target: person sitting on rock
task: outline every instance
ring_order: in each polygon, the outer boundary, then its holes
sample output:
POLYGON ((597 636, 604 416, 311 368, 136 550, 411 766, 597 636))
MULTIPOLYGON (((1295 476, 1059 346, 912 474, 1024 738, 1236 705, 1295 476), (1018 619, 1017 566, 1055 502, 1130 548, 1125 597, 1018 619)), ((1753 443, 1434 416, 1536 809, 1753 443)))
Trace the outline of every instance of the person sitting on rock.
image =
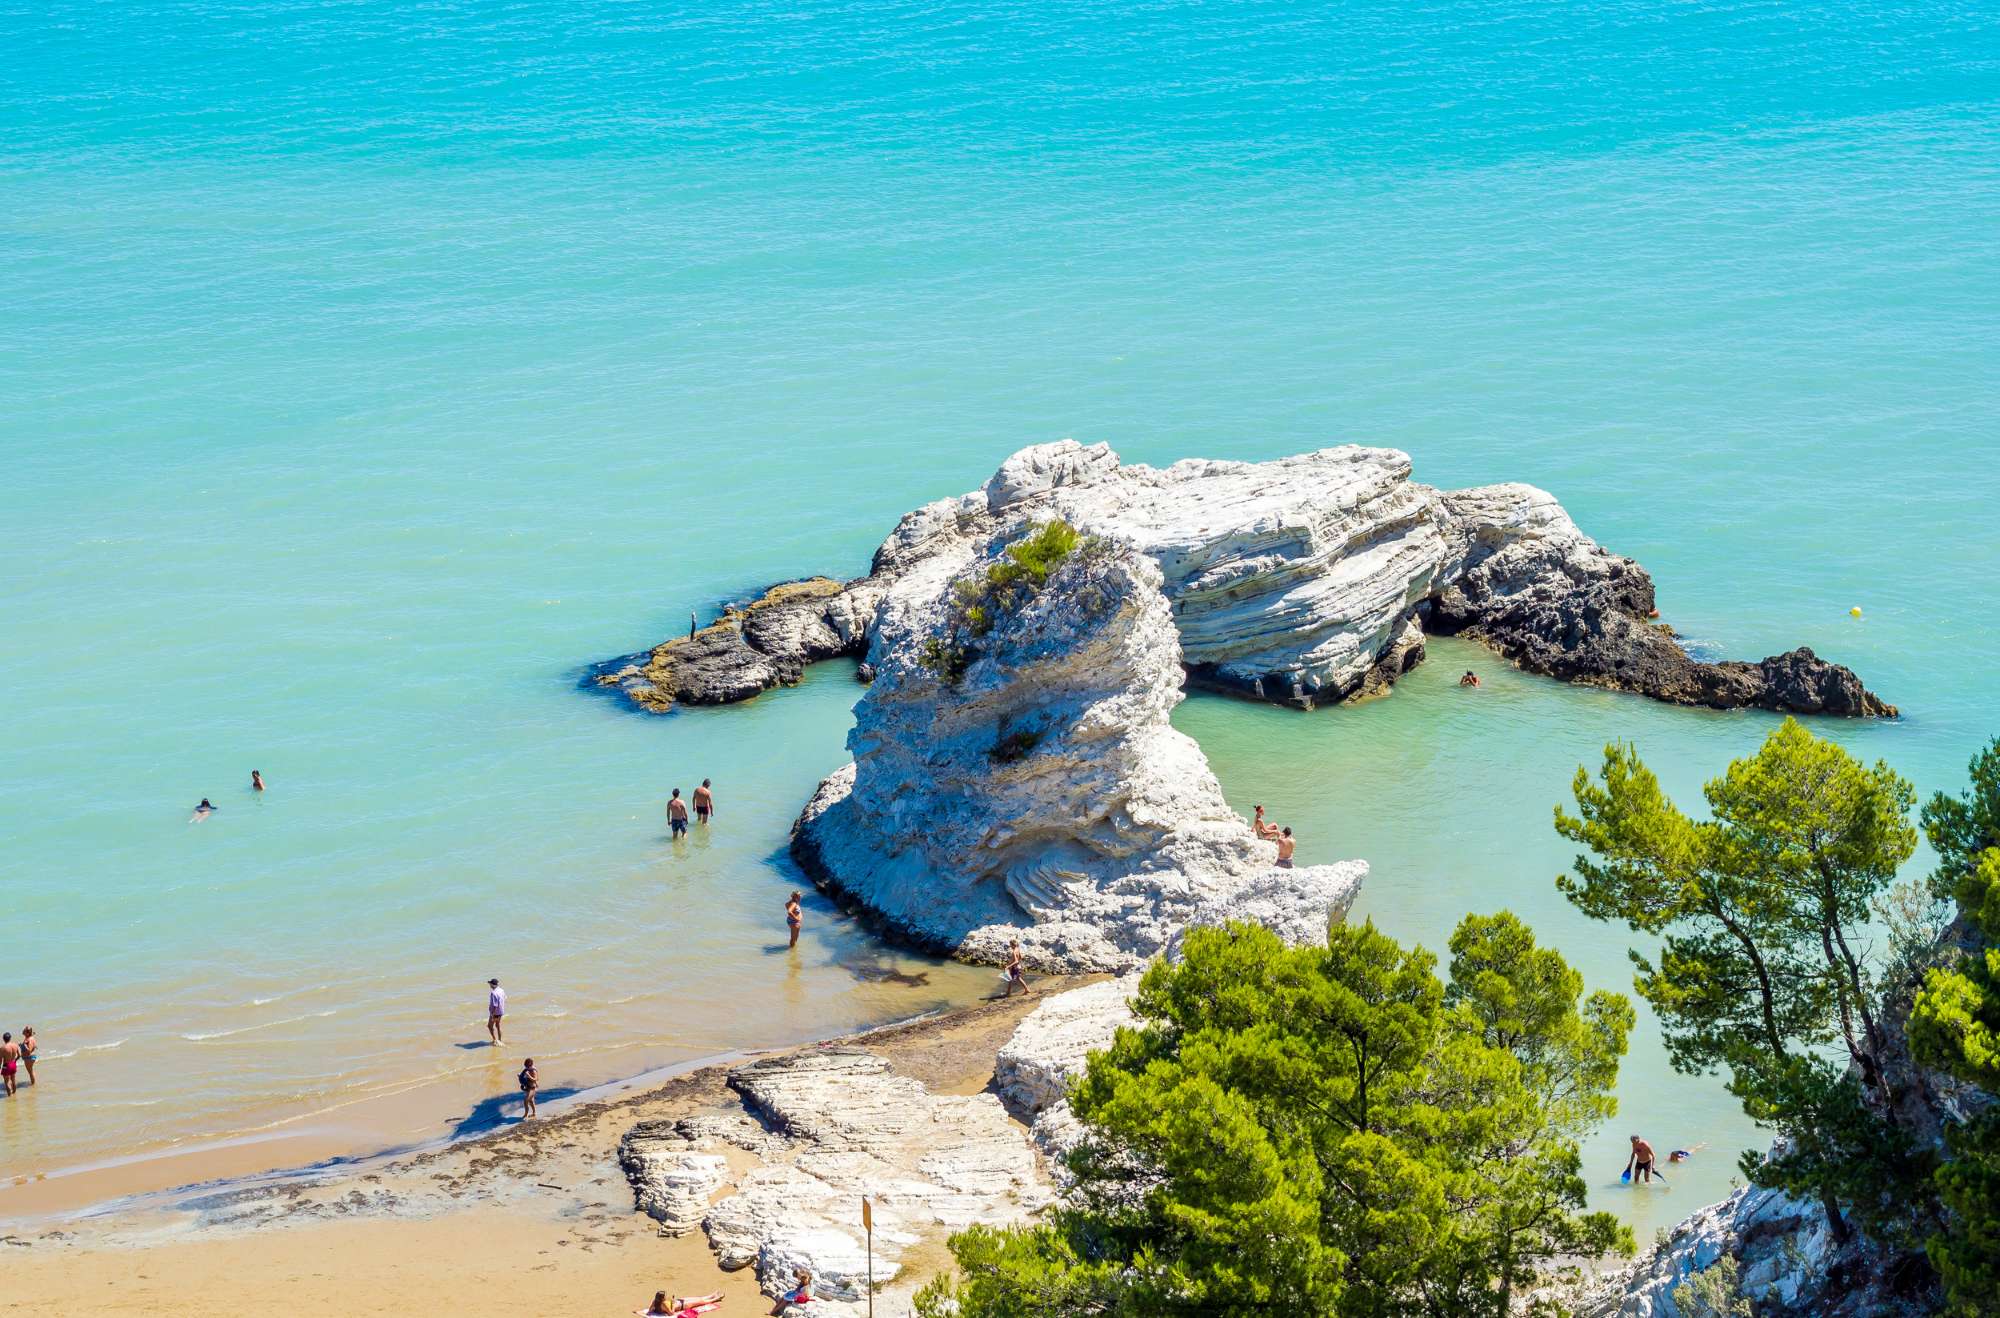
POLYGON ((1265 808, 1261 803, 1254 806, 1254 814, 1252 824, 1254 836, 1264 840, 1274 840, 1278 835, 1279 831, 1277 827, 1265 819, 1264 812, 1265 808))
POLYGON ((1280 868, 1293 868, 1296 842, 1292 834, 1292 829, 1288 826, 1281 829, 1279 835, 1276 839, 1278 851, 1276 863, 1280 868))
POLYGON ((792 1304, 806 1304, 815 1301, 811 1289, 813 1277, 810 1269, 801 1265, 794 1269, 795 1290, 782 1298, 784 1302, 792 1304))

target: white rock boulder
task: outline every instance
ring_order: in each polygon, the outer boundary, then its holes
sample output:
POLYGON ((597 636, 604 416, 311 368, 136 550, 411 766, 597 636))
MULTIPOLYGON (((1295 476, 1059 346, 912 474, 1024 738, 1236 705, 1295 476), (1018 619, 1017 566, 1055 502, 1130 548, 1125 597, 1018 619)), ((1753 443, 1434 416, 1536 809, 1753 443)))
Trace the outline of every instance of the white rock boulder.
POLYGON ((1280 869, 1275 848, 1229 808, 1199 746, 1169 723, 1183 694, 1180 641, 1157 563, 1127 545, 1099 538, 1070 555, 1027 602, 969 628, 960 582, 976 582, 1000 557, 963 541, 906 572, 889 591, 878 616, 874 682, 861 702, 849 741, 853 762, 824 781, 794 829, 794 853, 821 885, 862 905, 906 939, 972 960, 1001 961, 1018 938, 1031 965, 1059 971, 1127 969, 1163 951, 1188 925, 1251 918, 1294 936, 1316 934, 1346 910, 1366 870, 1361 862, 1280 869))

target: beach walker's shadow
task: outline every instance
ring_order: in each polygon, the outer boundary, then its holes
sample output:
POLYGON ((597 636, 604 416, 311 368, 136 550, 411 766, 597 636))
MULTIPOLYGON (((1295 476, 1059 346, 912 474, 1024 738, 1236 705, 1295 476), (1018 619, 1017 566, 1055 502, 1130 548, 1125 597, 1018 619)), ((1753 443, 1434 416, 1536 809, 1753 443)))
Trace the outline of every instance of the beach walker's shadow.
MULTIPOLYGON (((452 1126, 448 1138, 455 1140, 519 1123, 521 1117, 521 1098, 519 1092, 507 1092, 482 1100, 452 1126)), ((545 1104, 581 1093, 577 1087, 553 1087, 537 1090, 537 1104, 545 1104)))
POLYGON ((477 1050, 491 1048, 499 1046, 489 1039, 458 1042, 453 1046, 462 1050, 477 1050))

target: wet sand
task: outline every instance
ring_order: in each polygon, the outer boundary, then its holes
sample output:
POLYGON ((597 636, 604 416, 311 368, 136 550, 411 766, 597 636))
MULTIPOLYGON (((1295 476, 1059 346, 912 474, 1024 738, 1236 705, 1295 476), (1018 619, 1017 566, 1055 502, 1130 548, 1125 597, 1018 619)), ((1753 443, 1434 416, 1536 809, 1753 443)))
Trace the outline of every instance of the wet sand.
MULTIPOLYGON (((322 1172, 259 1176, 140 1196, 89 1216, 44 1222, 0 1235, 0 1313, 264 1315, 273 1314, 411 1314, 506 1308, 530 1313, 620 1315, 644 1308, 654 1291, 726 1294, 722 1315, 770 1312, 750 1270, 727 1274, 716 1267, 701 1232, 669 1239, 633 1207, 631 1190, 616 1160, 618 1141, 635 1122, 738 1107, 722 1064, 615 1097, 574 1100, 546 1116, 428 1151, 322 1172)), ((989 1081, 996 1052, 1041 996, 1080 981, 1049 980, 1032 997, 980 1003, 935 1017, 856 1036, 900 1071, 944 1092, 977 1092, 989 1081)), ((939 1240, 911 1258, 947 1260, 939 1240)))

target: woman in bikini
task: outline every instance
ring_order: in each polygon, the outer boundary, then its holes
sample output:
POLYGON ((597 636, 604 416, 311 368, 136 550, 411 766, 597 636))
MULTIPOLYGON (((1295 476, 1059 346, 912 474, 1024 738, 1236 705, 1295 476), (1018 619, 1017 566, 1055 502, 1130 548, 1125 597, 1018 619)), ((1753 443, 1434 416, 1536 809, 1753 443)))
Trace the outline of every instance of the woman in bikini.
POLYGON ((35 1064, 38 1045, 33 1026, 25 1026, 20 1043, 21 1051, 21 1060, 27 1074, 27 1084, 32 1085, 36 1084, 35 1064))
POLYGON ((801 893, 793 890, 786 904, 786 916, 790 933, 789 947, 796 948, 802 925, 801 893))
POLYGON ((723 1297, 719 1292, 705 1297, 670 1297, 666 1291, 657 1291, 650 1306, 644 1310, 634 1311, 638 1318, 694 1318, 720 1306, 723 1297))
POLYGON ((537 1070, 533 1059, 529 1058, 525 1062, 518 1079, 524 1102, 523 1121, 536 1116, 536 1093, 539 1083, 537 1070))

